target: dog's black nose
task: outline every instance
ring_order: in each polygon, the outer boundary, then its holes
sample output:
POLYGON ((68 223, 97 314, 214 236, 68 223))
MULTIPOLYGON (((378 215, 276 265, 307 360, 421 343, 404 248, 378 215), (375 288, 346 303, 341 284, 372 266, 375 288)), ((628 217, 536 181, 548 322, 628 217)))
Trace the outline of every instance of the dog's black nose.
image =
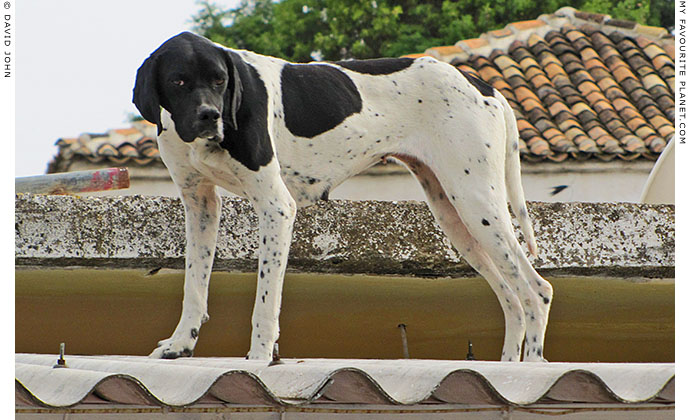
POLYGON ((204 106, 199 109, 198 115, 199 121, 217 121, 220 117, 220 112, 216 108, 204 106))

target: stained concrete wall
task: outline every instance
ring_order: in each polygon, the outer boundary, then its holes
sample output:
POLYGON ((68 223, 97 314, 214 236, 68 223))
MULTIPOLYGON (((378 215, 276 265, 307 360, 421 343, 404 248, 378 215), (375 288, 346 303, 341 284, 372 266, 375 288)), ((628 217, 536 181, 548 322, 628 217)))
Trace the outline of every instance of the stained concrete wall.
MULTIPOLYGON (((18 267, 163 268, 182 269, 184 256, 184 218, 181 203, 177 198, 139 196, 87 198, 63 196, 18 195, 15 204, 15 227, 16 263, 18 267)), ((417 276, 465 276, 475 274, 452 247, 435 223, 425 204, 416 202, 359 202, 329 201, 298 211, 288 270, 295 272, 394 274, 417 276)), ((675 260, 674 206, 660 205, 532 202, 528 204, 541 254, 533 263, 543 274, 674 278, 675 260)), ((257 251, 257 218, 247 201, 225 197, 214 270, 255 272, 257 251)))

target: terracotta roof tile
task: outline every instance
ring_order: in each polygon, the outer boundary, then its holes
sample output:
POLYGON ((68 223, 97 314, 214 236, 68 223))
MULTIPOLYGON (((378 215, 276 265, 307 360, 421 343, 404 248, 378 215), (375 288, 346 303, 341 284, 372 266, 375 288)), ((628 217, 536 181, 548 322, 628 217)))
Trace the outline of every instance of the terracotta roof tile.
POLYGON ((113 132, 124 136, 133 135, 139 134, 139 132, 136 128, 130 127, 132 128, 118 129, 113 130, 113 132))
POLYGON ((135 146, 129 143, 124 143, 117 147, 118 154, 123 157, 139 157, 139 152, 135 146))
POLYGON ((660 127, 655 127, 660 134, 663 138, 668 139, 675 133, 675 129, 673 125, 666 124, 660 127))
POLYGON ((130 128, 114 129, 102 134, 83 134, 76 138, 63 138, 57 140, 58 153, 50 163, 47 172, 51 173, 67 171, 72 162, 82 159, 95 164, 103 163, 107 165, 147 165, 153 162, 160 162, 160 155, 156 140, 156 126, 144 121, 136 121, 130 128))
POLYGON ((110 157, 111 156, 118 156, 119 154, 118 150, 112 144, 108 143, 102 143, 98 148, 96 152, 97 155, 110 157))
POLYGON ((539 103, 539 99, 535 93, 526 86, 522 86, 515 89, 514 91, 516 98, 519 102, 523 103, 528 100, 533 100, 539 103))
POLYGON ((619 98, 618 98, 612 101, 612 103, 613 107, 620 113, 626 109, 630 109, 632 105, 630 103, 627 99, 619 98))
POLYGON ((660 137, 656 136, 649 136, 645 142, 647 148, 655 154, 661 153, 664 149, 667 143, 667 142, 660 137))
POLYGON ((658 137, 653 129, 647 125, 641 125, 635 130, 634 131, 637 136, 645 140, 645 143, 647 143, 646 139, 651 139, 658 138, 658 137))
POLYGON ((527 145, 531 154, 538 156, 545 156, 553 154, 553 152, 550 147, 548 143, 541 138, 542 137, 535 136, 527 142, 527 145))
MULTIPOLYGON (((615 31, 601 32, 601 26, 589 23, 579 26, 567 23, 557 29, 529 35, 526 41, 513 41, 507 50, 496 49, 487 57, 472 57, 465 65, 479 66, 479 76, 504 93, 516 112, 520 134, 525 146, 521 151, 525 159, 560 161, 570 156, 580 160, 592 156, 607 161, 617 157, 626 160, 632 160, 642 156, 653 159, 661 152, 674 132, 673 115, 675 105, 672 88, 675 77, 673 60, 663 46, 649 37, 631 37, 615 31)), ((576 16, 589 22, 598 22, 625 30, 637 28, 635 22, 612 20, 609 16, 577 12, 576 16)), ((521 22, 507 27, 512 28, 521 27, 521 22)))
POLYGON ((674 67, 674 61, 662 51, 662 53, 655 56, 650 55, 646 49, 645 52, 650 59, 651 59, 654 66, 657 70, 660 70, 666 66, 674 67))
POLYGON ((621 66, 619 67, 613 71, 613 73, 616 79, 620 82, 621 82, 629 78, 632 78, 633 80, 637 80, 636 76, 634 74, 629 67, 621 66))
POLYGON ((660 37, 666 34, 667 32, 666 28, 655 27, 643 25, 637 25, 635 29, 639 33, 650 36, 655 37, 660 37))
POLYGON ((601 92, 598 88, 585 95, 585 97, 590 104, 592 105, 593 109, 599 113, 604 112, 602 111, 613 109, 611 104, 601 92))
POLYGON ((68 147, 77 142, 78 142, 78 138, 61 138, 56 141, 55 145, 56 145, 60 147, 68 147))
POLYGON ((570 110, 569 109, 565 103, 561 101, 556 101, 549 107, 549 111, 552 116, 556 117, 559 115, 563 115, 564 113, 569 114, 570 114, 570 110))
POLYGON ((626 121, 626 123, 631 129, 635 131, 639 129, 640 127, 648 125, 648 124, 645 119, 638 115, 626 121))
POLYGON ((643 156, 647 154, 639 153, 629 153, 627 154, 622 154, 618 156, 621 159, 627 161, 631 161, 635 160, 641 156, 643 156))
POLYGON ((519 68, 518 64, 509 56, 501 52, 496 51, 491 55, 496 57, 492 59, 497 68, 504 69, 511 67, 519 68))
POLYGON ((487 40, 480 38, 476 38, 472 39, 469 39, 461 41, 455 45, 459 46, 457 47, 463 48, 463 47, 468 50, 476 49, 479 48, 484 47, 489 45, 489 42, 487 40))
POLYGON ((430 48, 429 51, 437 53, 440 56, 452 55, 456 54, 460 54, 464 52, 464 50, 457 46, 454 45, 450 46, 441 46, 430 48))
POLYGON ((497 38, 501 38, 509 36, 513 34, 513 32, 508 29, 504 28, 505 29, 500 29, 487 32, 489 36, 497 38))
POLYGON ((606 76, 597 77, 597 84, 600 89, 604 92, 607 97, 611 98, 612 96, 615 98, 625 96, 625 94, 619 84, 611 77, 609 72, 606 76))
POLYGON ((150 159, 160 159, 160 154, 159 149, 155 146, 148 146, 150 147, 145 147, 140 150, 140 157, 144 157, 150 159))
MULTIPOLYGON (((656 44, 646 38, 642 37, 637 37, 636 41, 639 47, 643 49, 644 53, 651 59, 659 57, 668 57, 668 56, 665 50, 656 44)), ((666 64, 674 66, 674 62, 672 60, 666 64)))
MULTIPOLYGON (((565 70, 563 69, 562 65, 559 65, 555 63, 548 63, 544 68, 544 70, 550 78, 554 79, 558 76, 566 76, 567 79, 567 74, 565 70)), ((555 79, 553 83, 556 83, 555 79)))
POLYGON ((580 92, 585 96, 586 96, 594 92, 596 93, 600 92, 600 90, 597 84, 590 80, 582 80, 577 84, 580 92))
POLYGON ((635 22, 631 21, 615 19, 611 19, 606 22, 606 24, 619 27, 622 28, 631 29, 635 28, 636 24, 635 22))
POLYGON ((500 72, 494 68, 490 66, 484 66, 478 70, 478 75, 485 80, 489 81, 491 83, 498 81, 497 78, 502 79, 500 72))
POLYGON ((143 136, 136 141, 136 144, 138 148, 142 148, 148 146, 153 146, 155 147, 157 143, 155 138, 151 137, 143 136))
POLYGON ((645 88, 651 93, 652 89, 656 89, 657 93, 652 96, 657 97, 665 94, 670 96, 668 89, 664 82, 658 75, 654 74, 649 74, 641 78, 642 82, 645 88))
POLYGON ((547 49, 548 47, 543 43, 539 44, 543 49, 537 55, 539 62, 541 67, 544 68, 548 65, 553 64, 559 66, 561 65, 560 61, 554 54, 554 53, 547 49))
POLYGON ((407 54, 402 56, 402 57, 411 58, 418 58, 427 56, 431 56, 429 54, 423 53, 416 53, 412 54, 407 54))
POLYGON ((658 116, 662 116, 663 118, 663 115, 659 109, 653 106, 648 106, 641 110, 642 115, 646 118, 650 119, 653 117, 658 116))
POLYGON ((536 110, 539 115, 547 115, 541 103, 538 99, 534 98, 529 98, 522 100, 518 100, 526 112, 529 113, 536 110))
POLYGON ((508 25, 507 26, 507 27, 511 27, 521 31, 535 28, 546 25, 543 21, 539 20, 527 20, 525 21, 514 22, 508 25))
POLYGON ((579 11, 575 11, 574 15, 580 19, 594 21, 598 23, 603 23, 608 17, 608 15, 594 13, 579 11))

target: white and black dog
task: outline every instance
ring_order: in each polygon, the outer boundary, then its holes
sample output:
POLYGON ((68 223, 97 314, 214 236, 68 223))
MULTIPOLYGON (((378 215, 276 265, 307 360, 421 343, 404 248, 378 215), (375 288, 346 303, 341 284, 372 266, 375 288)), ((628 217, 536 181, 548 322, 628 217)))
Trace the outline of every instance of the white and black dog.
POLYGON ((524 361, 543 361, 543 343, 552 297, 552 286, 535 271, 517 241, 508 208, 509 201, 523 231, 530 252, 536 256, 536 244, 521 185, 517 126, 512 110, 503 96, 488 84, 430 57, 295 64, 247 51, 229 49, 186 31, 166 41, 144 61, 137 73, 133 101, 145 119, 157 125, 160 154, 180 192, 186 215, 186 251, 183 311, 172 337, 160 342, 150 357, 165 358, 191 356, 202 324, 208 320, 207 297, 219 223, 220 201, 216 186, 249 199, 259 218, 258 284, 252 319, 252 335, 248 358, 270 360, 278 336, 281 295, 296 208, 328 198, 328 192, 348 178, 385 159, 394 158, 406 165, 423 186, 431 212, 458 251, 489 283, 499 300, 505 316, 505 337, 501 361, 520 361, 524 341, 524 361))

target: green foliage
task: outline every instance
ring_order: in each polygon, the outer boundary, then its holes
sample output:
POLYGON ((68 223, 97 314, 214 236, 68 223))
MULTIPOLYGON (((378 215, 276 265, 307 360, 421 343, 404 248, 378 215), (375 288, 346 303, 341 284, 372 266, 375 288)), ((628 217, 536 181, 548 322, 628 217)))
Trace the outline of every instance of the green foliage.
POLYGON ((603 13, 611 15, 617 19, 630 20, 642 23, 646 23, 650 10, 650 2, 638 0, 586 0, 580 7, 581 10, 595 13, 603 13))
POLYGON ((401 55, 423 51, 432 46, 451 45, 460 40, 474 38, 487 31, 500 28, 511 22, 537 18, 540 14, 551 13, 563 6, 572 6, 580 10, 608 14, 618 19, 626 19, 649 25, 668 26, 673 24, 673 0, 496 0, 489 2, 482 0, 433 0, 420 3, 415 0, 245 0, 235 9, 225 10, 207 0, 199 2, 202 8, 194 18, 197 32, 227 46, 250 50, 299 62, 316 59, 333 60, 401 55))
POLYGON ((659 26, 668 28, 675 25, 675 5, 674 0, 651 0, 649 6, 650 13, 649 14, 649 19, 647 24, 653 26, 659 26))

